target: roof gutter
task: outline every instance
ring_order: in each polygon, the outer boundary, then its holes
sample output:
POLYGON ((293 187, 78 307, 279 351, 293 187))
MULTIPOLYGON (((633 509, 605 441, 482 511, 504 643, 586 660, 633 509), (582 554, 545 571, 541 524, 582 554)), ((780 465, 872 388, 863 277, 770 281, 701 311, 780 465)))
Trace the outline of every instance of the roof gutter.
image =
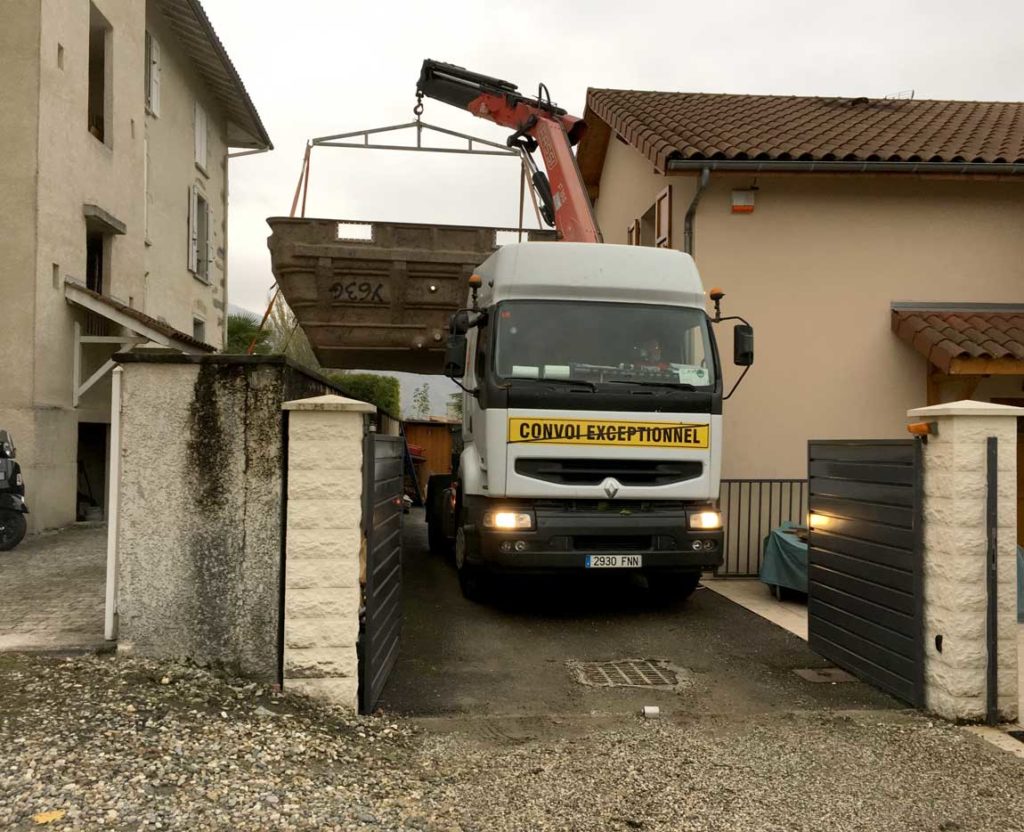
POLYGON ((785 172, 914 173, 926 174, 933 173, 958 174, 1019 175, 1024 173, 1024 164, 1014 163, 921 162, 826 161, 770 160, 675 160, 668 161, 668 172, 706 170, 765 173, 785 172))
POLYGON ((709 182, 710 174, 710 167, 705 165, 702 169, 698 183, 692 199, 685 216, 683 234, 683 251, 693 257, 694 251, 694 226, 695 216, 701 197, 709 182))

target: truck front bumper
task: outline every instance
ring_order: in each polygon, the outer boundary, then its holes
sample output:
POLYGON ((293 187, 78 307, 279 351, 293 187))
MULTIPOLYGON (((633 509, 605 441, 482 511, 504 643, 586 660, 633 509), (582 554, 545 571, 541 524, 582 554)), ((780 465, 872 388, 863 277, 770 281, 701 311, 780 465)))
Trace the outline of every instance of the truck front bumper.
POLYGON ((641 555, 643 570, 689 572, 715 569, 723 563, 723 530, 688 530, 686 508, 659 509, 654 502, 644 510, 623 509, 614 503, 603 504, 608 508, 587 510, 544 505, 528 506, 518 503, 517 508, 530 510, 535 516, 535 528, 528 531, 500 531, 484 528, 482 521, 484 511, 495 509, 497 500, 475 500, 468 506, 470 543, 467 554, 471 563, 497 571, 534 572, 560 572, 586 569, 588 555, 641 555))

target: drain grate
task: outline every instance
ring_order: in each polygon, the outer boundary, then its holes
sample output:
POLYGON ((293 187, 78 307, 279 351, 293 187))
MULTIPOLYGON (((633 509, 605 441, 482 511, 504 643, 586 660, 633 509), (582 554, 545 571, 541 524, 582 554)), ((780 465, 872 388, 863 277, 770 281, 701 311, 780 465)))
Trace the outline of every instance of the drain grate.
POLYGON ((569 661, 567 665, 580 684, 596 687, 638 687, 674 689, 680 685, 680 670, 662 661, 639 659, 590 662, 569 661))
POLYGON ((830 683, 853 682, 859 681, 856 677, 839 668, 816 668, 814 669, 798 669, 794 671, 797 675, 810 682, 815 683, 830 683))

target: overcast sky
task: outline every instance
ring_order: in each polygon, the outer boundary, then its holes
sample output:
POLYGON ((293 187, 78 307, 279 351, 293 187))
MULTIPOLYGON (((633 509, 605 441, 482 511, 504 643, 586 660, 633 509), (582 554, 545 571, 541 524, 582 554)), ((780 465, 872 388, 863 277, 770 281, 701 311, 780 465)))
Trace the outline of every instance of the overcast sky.
MULTIPOLYGON (((429 57, 509 80, 531 95, 542 80, 558 104, 581 116, 587 86, 703 92, 880 97, 913 88, 917 97, 1018 101, 1024 98, 1021 34, 1024 30, 1024 2, 953 3, 947 0, 840 3, 746 0, 713 2, 481 0, 458 2, 291 0, 285 4, 244 0, 202 0, 205 7, 249 91, 276 147, 273 153, 233 160, 230 168, 229 293, 233 304, 262 311, 272 279, 266 243, 266 217, 288 214, 307 138, 410 121, 420 64, 429 57)), ((307 216, 490 225, 515 225, 518 205, 518 168, 513 159, 321 148, 313 152, 307 216)), ((507 131, 443 104, 427 100, 423 120, 502 142, 507 131)))

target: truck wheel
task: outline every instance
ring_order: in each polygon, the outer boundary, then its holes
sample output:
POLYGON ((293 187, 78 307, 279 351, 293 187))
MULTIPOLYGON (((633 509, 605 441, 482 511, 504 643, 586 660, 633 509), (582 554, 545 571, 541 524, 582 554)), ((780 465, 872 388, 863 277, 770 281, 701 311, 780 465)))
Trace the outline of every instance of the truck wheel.
POLYGON ((23 513, 4 510, 0 510, 0 551, 7 551, 13 549, 25 536, 27 529, 27 523, 23 513))
POLYGON ((648 573, 646 577, 650 597, 656 604, 664 605, 682 601, 686 599, 696 590, 700 580, 700 573, 648 573))
POLYGON ((456 532, 455 551, 455 559, 460 588, 464 597, 471 602, 482 603, 487 599, 486 577, 480 568, 469 563, 466 559, 468 543, 467 536, 461 524, 456 532))
POLYGON ((451 556, 453 550, 453 541, 445 535, 444 513, 448 496, 446 489, 451 485, 451 476, 434 476, 429 479, 426 506, 426 517, 428 528, 428 542, 430 552, 437 555, 451 556))

